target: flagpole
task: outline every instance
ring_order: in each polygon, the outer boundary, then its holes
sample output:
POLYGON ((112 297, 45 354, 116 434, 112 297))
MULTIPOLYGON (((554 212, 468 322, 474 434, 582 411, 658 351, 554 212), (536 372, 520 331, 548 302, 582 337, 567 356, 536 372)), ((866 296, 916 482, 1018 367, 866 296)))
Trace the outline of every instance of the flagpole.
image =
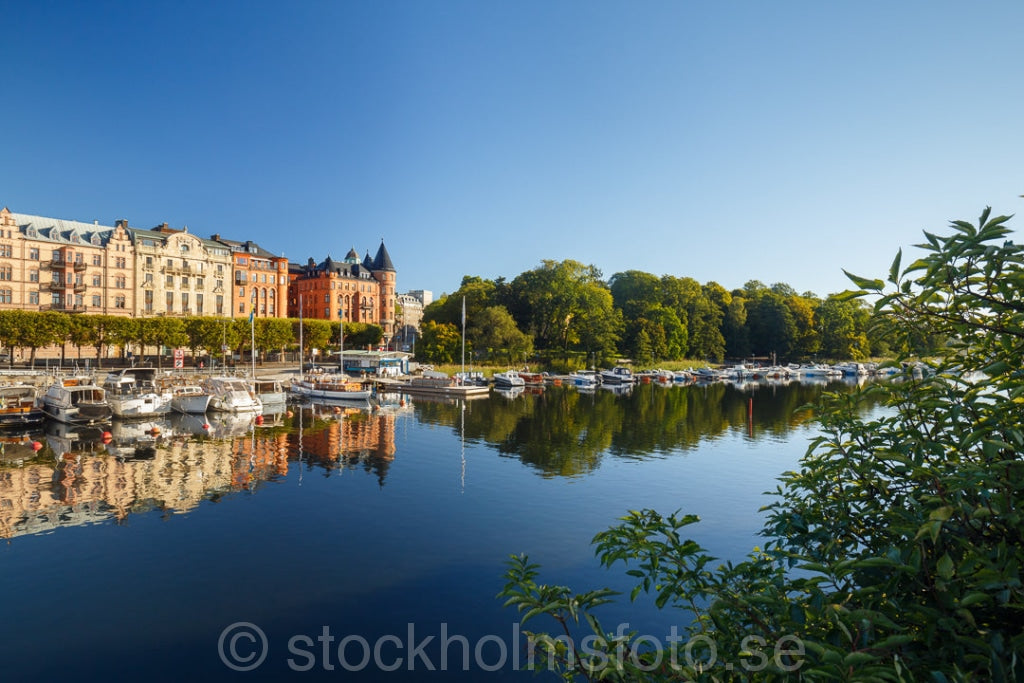
POLYGON ((254 335, 255 323, 254 319, 255 313, 255 307, 251 312, 250 316, 251 338, 251 355, 252 375, 254 381, 255 379, 255 333, 254 335))

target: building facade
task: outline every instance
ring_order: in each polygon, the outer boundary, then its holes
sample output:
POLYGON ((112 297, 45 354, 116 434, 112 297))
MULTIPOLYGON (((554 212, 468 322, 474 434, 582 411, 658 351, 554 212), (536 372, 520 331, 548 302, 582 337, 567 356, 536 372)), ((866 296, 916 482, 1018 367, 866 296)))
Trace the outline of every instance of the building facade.
POLYGON ((256 317, 273 317, 284 318, 288 317, 288 291, 289 285, 288 262, 285 257, 275 255, 251 241, 241 242, 222 238, 219 234, 215 234, 210 239, 227 247, 231 253, 233 272, 232 296, 233 300, 232 316, 248 316, 250 312, 254 312, 256 317))
POLYGON ((135 275, 138 286, 134 315, 142 317, 162 315, 171 316, 231 316, 232 308, 231 278, 233 270, 233 261, 230 248, 222 243, 202 238, 188 232, 187 228, 180 230, 169 228, 166 223, 151 230, 128 228, 135 248, 135 275))
POLYGON ((354 248, 350 250, 343 261, 333 261, 330 256, 318 264, 311 257, 305 265, 289 264, 289 317, 299 317, 301 304, 301 317, 373 324, 382 327, 385 343, 396 333, 396 270, 382 241, 375 258, 371 258, 368 253, 361 262, 354 248))
POLYGON ((36 310, 53 310, 65 312, 131 316, 135 306, 136 284, 134 266, 134 247, 126 223, 120 221, 114 227, 22 214, 12 213, 6 207, 0 210, 0 309, 36 310))

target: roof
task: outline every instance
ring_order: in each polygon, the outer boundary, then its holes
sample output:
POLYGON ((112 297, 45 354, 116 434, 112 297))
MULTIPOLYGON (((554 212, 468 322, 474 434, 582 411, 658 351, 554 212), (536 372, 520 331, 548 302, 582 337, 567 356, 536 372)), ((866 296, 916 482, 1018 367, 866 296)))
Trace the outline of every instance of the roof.
POLYGON ((396 271, 390 257, 382 240, 379 248, 372 264, 372 268, 375 270, 396 271))
POLYGON ((136 228, 128 228, 129 232, 132 236, 134 242, 139 237, 159 240, 164 243, 171 236, 175 234, 187 234, 199 240, 204 246, 209 247, 222 249, 228 246, 213 240, 207 239, 193 233, 188 233, 187 229, 183 230, 178 230, 168 229, 167 231, 155 230, 148 230, 136 228))
POLYGON ((276 259, 282 257, 263 248, 250 240, 243 241, 239 241, 222 238, 219 234, 213 234, 210 239, 230 248, 234 252, 242 252, 250 254, 254 256, 276 259))
POLYGON ((71 220, 58 219, 10 212, 10 216, 28 238, 62 244, 81 244, 89 246, 105 246, 115 228, 94 223, 88 223, 71 220))

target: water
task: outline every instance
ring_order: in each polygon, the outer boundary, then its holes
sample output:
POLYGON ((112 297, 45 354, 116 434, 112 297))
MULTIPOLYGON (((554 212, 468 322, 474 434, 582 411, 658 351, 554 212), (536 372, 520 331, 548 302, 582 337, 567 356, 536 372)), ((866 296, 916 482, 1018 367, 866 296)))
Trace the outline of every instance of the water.
MULTIPOLYGON (((531 680, 531 674, 513 670, 524 654, 516 636, 518 615, 495 600, 508 555, 524 552, 543 565, 542 580, 583 590, 606 585, 628 593, 630 586, 621 569, 599 569, 588 541, 629 509, 679 510, 703 517, 690 534, 720 558, 740 559, 758 543, 759 509, 778 474, 795 466, 815 431, 799 407, 816 398, 820 385, 734 387, 722 384, 701 387, 639 386, 628 396, 559 388, 513 397, 498 395, 459 404, 397 397, 380 410, 295 409, 295 415, 258 426, 243 418, 116 424, 109 435, 52 424, 30 438, 44 444, 37 455, 23 436, 8 436, 0 462, 0 578, 3 602, 0 650, 5 680, 49 679, 71 673, 77 680, 290 679, 403 680, 531 680)), ((686 617, 625 599, 600 611, 606 627, 627 621, 658 636, 686 617)), ((538 619, 525 627, 551 630, 555 623, 538 619)))

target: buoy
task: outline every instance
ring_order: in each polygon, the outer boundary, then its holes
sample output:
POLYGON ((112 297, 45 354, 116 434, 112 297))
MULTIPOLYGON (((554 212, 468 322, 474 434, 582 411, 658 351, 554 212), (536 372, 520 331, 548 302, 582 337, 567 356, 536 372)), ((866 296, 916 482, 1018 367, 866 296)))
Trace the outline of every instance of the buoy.
POLYGON ((262 415, 257 415, 255 419, 255 424, 257 425, 261 425, 264 423, 264 419, 262 415))
POLYGON ((112 439, 112 433, 108 431, 104 431, 102 434, 102 438, 106 440, 112 439))
POLYGON ((292 418, 294 415, 293 411, 289 410, 286 413, 287 418, 292 418))
POLYGON ((401 398, 399 402, 400 407, 401 406, 405 406, 405 402, 404 398, 401 398))
POLYGON ((333 412, 336 414, 340 414, 341 412, 341 408, 338 406, 334 406, 333 408, 333 412))
POLYGON ((151 430, 150 431, 151 434, 155 435, 159 434, 161 430, 158 426, 153 426, 151 430))
POLYGON ((208 423, 204 423, 201 427, 205 430, 209 430, 210 429, 210 425, 208 423))
POLYGON ((41 443, 37 441, 33 441, 32 443, 32 447, 33 451, 39 451, 42 447, 42 443, 41 443))

